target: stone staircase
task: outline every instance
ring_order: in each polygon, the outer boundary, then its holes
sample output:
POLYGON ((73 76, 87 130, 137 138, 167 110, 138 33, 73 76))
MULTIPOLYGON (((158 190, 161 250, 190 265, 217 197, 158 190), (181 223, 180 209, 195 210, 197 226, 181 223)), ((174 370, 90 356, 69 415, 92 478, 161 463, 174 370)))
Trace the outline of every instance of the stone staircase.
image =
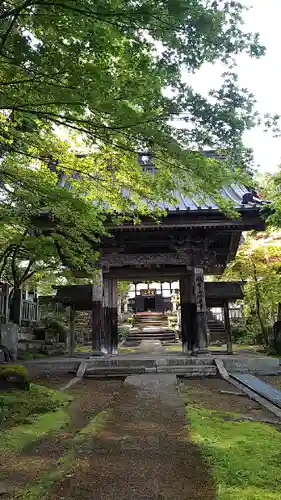
POLYGON ((184 378, 209 377, 217 375, 217 370, 213 357, 188 357, 182 356, 180 357, 161 357, 157 358, 127 359, 118 358, 112 359, 99 359, 88 360, 86 369, 84 374, 84 378, 125 377, 132 374, 140 374, 147 373, 152 374, 171 373, 184 378))
POLYGON ((175 333, 168 325, 168 320, 166 315, 162 313, 151 313, 137 313, 133 324, 131 329, 126 338, 124 345, 138 345, 144 340, 152 339, 155 340, 159 340, 163 343, 171 343, 175 342, 175 333))
POLYGON ((224 323, 214 318, 208 320, 208 322, 207 322, 210 334, 210 343, 214 343, 221 342, 223 343, 227 341, 227 337, 224 325, 224 323))

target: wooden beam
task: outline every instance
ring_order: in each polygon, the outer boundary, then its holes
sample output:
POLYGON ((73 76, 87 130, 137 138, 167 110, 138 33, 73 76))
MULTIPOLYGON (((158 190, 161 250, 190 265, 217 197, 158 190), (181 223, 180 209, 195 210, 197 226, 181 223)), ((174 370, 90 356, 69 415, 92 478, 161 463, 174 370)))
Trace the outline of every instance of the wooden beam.
POLYGON ((240 219, 228 219, 225 217, 218 214, 213 214, 213 217, 208 217, 206 213, 199 216, 191 214, 190 216, 185 214, 176 216, 169 216, 163 219, 163 220, 159 225, 155 220, 145 221, 136 226, 132 223, 125 223, 119 226, 111 224, 106 224, 106 226, 110 231, 119 232, 126 230, 130 230, 136 232, 144 231, 153 228, 160 231, 166 228, 191 228, 189 229, 198 228, 212 228, 239 229, 243 231, 254 229, 264 230, 265 224, 258 214, 241 214, 240 219))

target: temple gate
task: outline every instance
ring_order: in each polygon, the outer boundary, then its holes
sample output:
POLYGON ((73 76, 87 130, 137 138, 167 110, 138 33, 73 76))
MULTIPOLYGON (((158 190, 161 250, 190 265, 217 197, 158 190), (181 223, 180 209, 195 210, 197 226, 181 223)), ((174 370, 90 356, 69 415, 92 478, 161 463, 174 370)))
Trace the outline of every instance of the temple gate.
MULTIPOLYGON (((232 219, 223 214, 213 199, 206 198, 204 202, 189 198, 180 193, 175 193, 176 203, 172 204, 167 202, 159 203, 159 208, 166 210, 166 215, 161 218, 160 223, 151 217, 143 217, 140 224, 136 225, 131 221, 116 225, 108 218, 106 225, 109 236, 105 237, 101 243, 101 258, 95 274, 90 299, 87 291, 87 300, 82 301, 82 296, 77 298, 81 308, 92 310, 92 342, 94 351, 105 348, 110 352, 116 352, 118 339, 117 326, 117 280, 123 280, 135 282, 154 281, 180 281, 180 296, 183 352, 204 351, 208 345, 206 304, 204 275, 221 275, 226 266, 235 256, 243 231, 254 230, 264 230, 264 222, 261 217, 260 210, 263 203, 254 192, 242 186, 230 185, 221 190, 221 194, 227 203, 231 201, 239 217, 232 219)), ((153 172, 153 166, 146 154, 143 162, 140 154, 140 162, 146 170, 153 172)), ((156 295, 147 295, 142 300, 146 299, 146 307, 156 306, 156 295)))

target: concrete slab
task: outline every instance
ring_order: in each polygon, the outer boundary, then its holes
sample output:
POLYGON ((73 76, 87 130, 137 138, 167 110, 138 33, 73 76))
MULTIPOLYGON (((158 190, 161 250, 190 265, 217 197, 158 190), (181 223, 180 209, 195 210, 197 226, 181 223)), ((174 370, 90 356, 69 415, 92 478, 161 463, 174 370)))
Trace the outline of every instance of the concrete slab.
POLYGON ((250 374, 237 374, 239 373, 230 375, 237 381, 242 383, 268 400, 280 408, 281 408, 281 391, 271 385, 264 382, 258 378, 250 374))
POLYGON ((221 358, 228 372, 233 373, 251 373, 263 375, 277 375, 280 371, 280 361, 278 358, 274 358, 265 356, 249 356, 245 357, 237 356, 223 356, 221 358))

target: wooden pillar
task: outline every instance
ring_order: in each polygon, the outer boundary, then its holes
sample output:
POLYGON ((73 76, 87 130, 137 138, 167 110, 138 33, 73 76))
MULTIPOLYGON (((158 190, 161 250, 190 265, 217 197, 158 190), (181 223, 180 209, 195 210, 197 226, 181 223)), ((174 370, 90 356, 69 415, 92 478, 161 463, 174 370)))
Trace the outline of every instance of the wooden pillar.
POLYGON ((92 347, 93 351, 99 351, 102 349, 103 339, 104 326, 103 303, 103 281, 102 270, 98 270, 93 279, 92 296, 92 347))
POLYGON ((110 313, 111 291, 111 280, 107 278, 104 278, 103 283, 103 302, 104 324, 104 347, 109 354, 111 351, 111 322, 110 313))
POLYGON ((224 318, 225 330, 227 334, 227 353, 229 354, 233 354, 233 349, 232 338, 230 322, 229 309, 229 305, 227 300, 225 300, 223 309, 224 311, 224 318))
POLYGON ((204 272, 203 268, 194 268, 195 287, 195 291, 197 311, 197 325, 198 345, 199 351, 203 351, 207 349, 209 343, 207 323, 207 312, 205 295, 204 272))
POLYGON ((75 337, 75 320, 76 314, 75 305, 71 305, 70 307, 69 322, 69 335, 68 352, 69 356, 73 356, 75 351, 76 344, 75 337))
POLYGON ((117 353, 118 343, 118 301, 117 284, 117 280, 113 278, 105 278, 104 281, 104 298, 103 296, 104 304, 104 336, 105 340, 104 345, 105 349, 110 353, 117 353))
POLYGON ((116 279, 112 278, 114 279, 111 279, 111 283, 110 306, 109 311, 110 317, 111 333, 110 352, 114 354, 117 354, 118 346, 118 294, 117 287, 118 283, 116 279))
POLYGON ((197 345, 197 311, 195 299, 194 288, 194 278, 193 274, 184 276, 180 280, 180 292, 181 314, 182 343, 183 353, 187 353, 195 350, 197 345))

